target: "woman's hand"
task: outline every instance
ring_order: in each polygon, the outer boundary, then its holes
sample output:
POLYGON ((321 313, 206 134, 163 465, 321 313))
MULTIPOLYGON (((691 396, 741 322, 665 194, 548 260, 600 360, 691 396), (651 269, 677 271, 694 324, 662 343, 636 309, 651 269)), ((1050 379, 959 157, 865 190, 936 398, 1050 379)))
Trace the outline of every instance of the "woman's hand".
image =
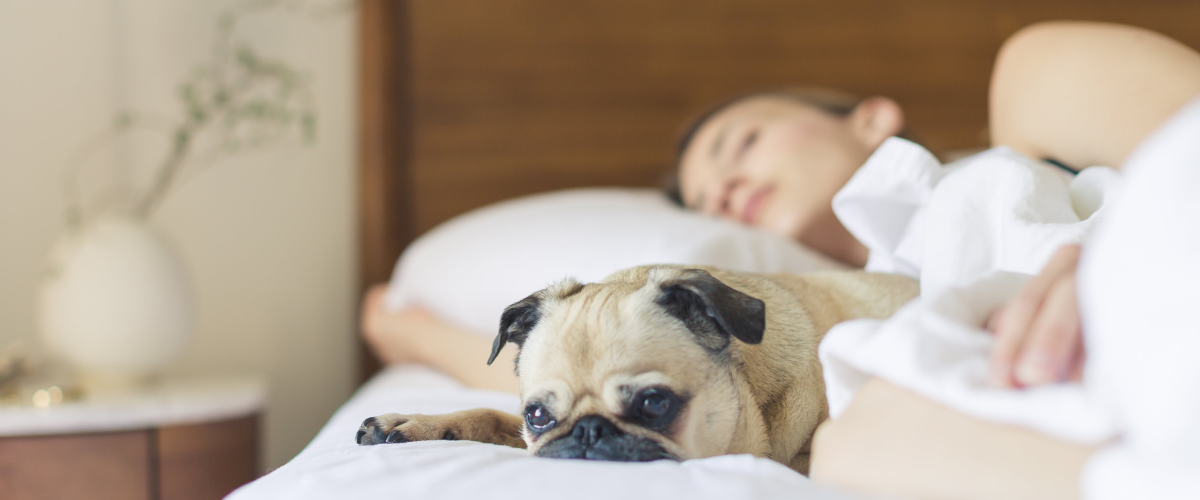
POLYGON ((994 386, 1013 388, 1061 382, 1069 379, 1078 380, 1081 373, 1084 357, 1080 319, 1076 297, 1075 276, 1081 248, 1077 245, 1068 245, 1060 248, 1050 260, 1040 274, 1028 283, 1017 296, 993 313, 989 326, 996 339, 989 366, 989 380, 994 386))
POLYGON ((399 311, 388 310, 384 301, 387 289, 387 284, 378 284, 371 287, 364 296, 361 321, 363 336, 374 352, 385 364, 402 363, 422 363, 420 335, 424 332, 428 332, 436 328, 440 324, 436 317, 426 310, 418 307, 412 307, 399 311))

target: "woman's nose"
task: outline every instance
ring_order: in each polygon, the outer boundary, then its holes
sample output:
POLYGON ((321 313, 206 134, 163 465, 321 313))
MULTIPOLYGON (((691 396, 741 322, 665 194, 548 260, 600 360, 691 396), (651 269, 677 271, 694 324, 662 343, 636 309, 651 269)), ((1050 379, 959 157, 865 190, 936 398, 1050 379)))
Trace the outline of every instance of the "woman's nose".
POLYGON ((709 207, 704 207, 704 212, 725 217, 732 216, 732 211, 731 201, 732 195, 737 188, 743 181, 738 175, 726 175, 717 179, 712 183, 710 191, 707 195, 709 207))

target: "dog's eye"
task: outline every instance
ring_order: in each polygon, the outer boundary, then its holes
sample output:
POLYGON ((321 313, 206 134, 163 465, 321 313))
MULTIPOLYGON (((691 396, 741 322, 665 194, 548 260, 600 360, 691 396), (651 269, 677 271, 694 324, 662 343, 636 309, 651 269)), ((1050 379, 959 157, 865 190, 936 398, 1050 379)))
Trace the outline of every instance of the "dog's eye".
POLYGON ((685 406, 686 398, 682 398, 666 387, 654 387, 644 389, 629 399, 623 417, 626 420, 655 431, 667 431, 685 406))
POLYGON ((526 422, 531 428, 539 431, 547 429, 553 425, 555 421, 547 410, 538 404, 532 404, 526 408, 525 415, 526 422))
POLYGON ((643 393, 640 403, 637 407, 642 416, 649 420, 653 420, 661 418, 669 414, 672 406, 670 399, 656 390, 651 389, 643 393))

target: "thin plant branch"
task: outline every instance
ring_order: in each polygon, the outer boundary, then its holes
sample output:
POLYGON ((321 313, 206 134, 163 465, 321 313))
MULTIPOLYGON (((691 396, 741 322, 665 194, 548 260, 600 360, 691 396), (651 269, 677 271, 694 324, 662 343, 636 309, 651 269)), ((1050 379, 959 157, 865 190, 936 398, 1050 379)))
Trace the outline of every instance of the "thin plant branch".
POLYGON ((315 19, 353 11, 358 1, 311 2, 300 0, 245 0, 220 13, 217 22, 217 34, 211 60, 196 67, 179 86, 178 95, 183 108, 183 118, 177 120, 143 119, 130 113, 122 113, 111 128, 90 139, 72 156, 65 187, 68 200, 68 226, 77 227, 84 222, 86 208, 80 200, 78 181, 81 172, 92 157, 136 128, 151 128, 167 132, 169 146, 166 155, 157 165, 147 188, 132 204, 132 216, 144 220, 150 218, 178 182, 180 172, 190 165, 216 162, 223 158, 276 143, 295 132, 306 145, 315 141, 317 120, 309 77, 284 62, 264 57, 252 46, 238 37, 237 29, 242 18, 276 10, 307 15, 315 19), (202 139, 213 141, 213 147, 197 156, 194 150, 202 139))

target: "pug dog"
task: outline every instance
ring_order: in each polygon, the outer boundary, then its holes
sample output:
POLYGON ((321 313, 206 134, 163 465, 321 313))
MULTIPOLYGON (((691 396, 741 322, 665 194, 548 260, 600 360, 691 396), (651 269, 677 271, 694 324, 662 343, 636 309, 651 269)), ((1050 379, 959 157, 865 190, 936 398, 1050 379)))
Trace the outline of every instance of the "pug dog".
POLYGON ((504 310, 488 364, 510 343, 519 349, 515 364, 523 410, 521 417, 489 409, 468 410, 444 415, 383 415, 365 419, 354 439, 361 445, 430 440, 471 440, 529 449, 535 456, 618 461, 684 460, 726 454, 750 454, 776 460, 803 474, 808 472, 811 437, 828 412, 817 348, 824 334, 836 323, 855 318, 884 318, 918 294, 918 283, 907 277, 857 271, 762 275, 695 267, 647 266, 620 271, 598 283, 583 284, 569 278, 527 297, 504 310))

